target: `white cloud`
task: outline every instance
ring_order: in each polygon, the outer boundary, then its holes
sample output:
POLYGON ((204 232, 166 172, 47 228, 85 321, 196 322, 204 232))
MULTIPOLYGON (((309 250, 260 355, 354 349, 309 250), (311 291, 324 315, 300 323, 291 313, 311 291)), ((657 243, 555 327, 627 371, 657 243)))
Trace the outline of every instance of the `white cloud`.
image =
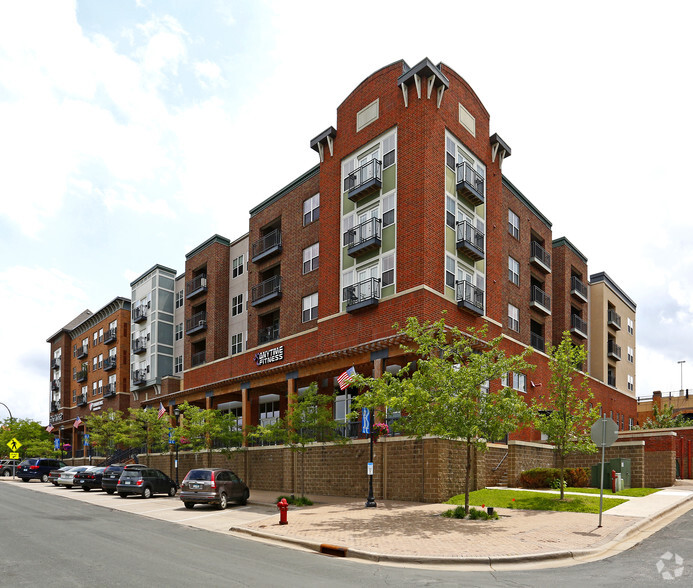
POLYGON ((209 88, 224 83, 224 80, 221 74, 221 69, 219 65, 208 60, 203 61, 199 61, 194 64, 194 68, 199 82, 203 88, 209 88))

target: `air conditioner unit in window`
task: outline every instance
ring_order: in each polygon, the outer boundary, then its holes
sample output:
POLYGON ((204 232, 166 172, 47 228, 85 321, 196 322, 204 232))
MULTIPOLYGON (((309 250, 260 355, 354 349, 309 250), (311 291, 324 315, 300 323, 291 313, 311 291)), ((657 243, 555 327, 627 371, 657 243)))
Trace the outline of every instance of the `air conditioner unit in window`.
POLYGON ((207 286, 207 280, 206 278, 202 278, 201 281, 201 287, 206 288, 207 286))

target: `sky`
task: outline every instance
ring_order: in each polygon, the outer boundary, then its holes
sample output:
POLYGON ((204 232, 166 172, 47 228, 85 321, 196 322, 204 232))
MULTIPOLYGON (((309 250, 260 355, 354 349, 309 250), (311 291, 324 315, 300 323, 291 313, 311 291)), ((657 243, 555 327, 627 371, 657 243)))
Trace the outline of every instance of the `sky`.
POLYGON ((349 2, 186 0, 0 0, 0 297, 4 310, 0 328, 1 402, 9 406, 14 417, 48 422, 50 345, 45 340, 86 308, 97 311, 117 296, 130 297, 130 282, 156 263, 184 271, 185 254, 215 233, 233 240, 247 232, 250 209, 319 162, 308 141, 336 121, 336 108, 367 75, 400 58, 412 66, 425 57, 448 64, 469 82, 491 115, 491 126, 513 149, 502 171, 553 223, 553 237, 566 236, 588 259, 589 273, 604 271, 637 303, 636 388, 638 395, 676 390, 693 386, 693 191, 687 173, 693 159, 692 5, 688 2, 594 2, 467 2, 349 2))

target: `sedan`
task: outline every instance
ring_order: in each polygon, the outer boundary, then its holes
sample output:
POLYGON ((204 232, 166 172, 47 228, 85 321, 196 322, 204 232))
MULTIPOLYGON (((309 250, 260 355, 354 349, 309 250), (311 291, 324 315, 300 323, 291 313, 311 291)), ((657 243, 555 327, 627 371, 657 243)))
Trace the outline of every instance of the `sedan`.
POLYGON ((92 489, 102 490, 102 478, 105 467, 93 467, 91 469, 76 473, 73 480, 76 487, 80 487, 85 491, 89 491, 92 489))
POLYGON ((58 479, 63 472, 71 470, 79 466, 64 466, 64 467, 50 471, 48 478, 48 481, 52 483, 53 485, 58 486, 58 479))
POLYGON ((245 504, 249 497, 249 490, 245 483, 231 470, 216 468, 200 468, 189 471, 182 483, 180 497, 186 508, 192 509, 196 503, 209 504, 215 504, 220 509, 225 509, 229 500, 235 501, 241 504, 245 504))
POLYGON ((62 472, 59 477, 57 481, 58 485, 64 486, 71 489, 74 484, 74 477, 78 472, 82 472, 91 468, 93 466, 76 466, 70 470, 62 472))

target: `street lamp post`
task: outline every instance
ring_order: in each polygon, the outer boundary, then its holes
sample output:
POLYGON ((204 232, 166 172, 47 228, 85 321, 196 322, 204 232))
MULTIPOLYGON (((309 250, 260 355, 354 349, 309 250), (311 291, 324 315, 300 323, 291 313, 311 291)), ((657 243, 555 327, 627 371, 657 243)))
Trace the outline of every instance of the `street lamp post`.
MULTIPOLYGON (((176 485, 179 486, 179 470, 178 466, 179 448, 179 443, 177 439, 175 439, 175 461, 176 481, 176 485)), ((174 414, 176 418, 176 428, 178 425, 180 413, 180 410, 177 406, 174 410, 174 414)))
POLYGON ((14 419, 13 420, 13 416, 8 406, 4 403, 0 402, 0 405, 4 406, 7 411, 8 411, 10 418, 10 422, 12 423, 14 419))
POLYGON ((681 384, 680 388, 681 394, 683 391, 683 365, 685 362, 685 360, 679 360, 678 363, 680 365, 681 369, 681 381, 680 379, 681 384))

